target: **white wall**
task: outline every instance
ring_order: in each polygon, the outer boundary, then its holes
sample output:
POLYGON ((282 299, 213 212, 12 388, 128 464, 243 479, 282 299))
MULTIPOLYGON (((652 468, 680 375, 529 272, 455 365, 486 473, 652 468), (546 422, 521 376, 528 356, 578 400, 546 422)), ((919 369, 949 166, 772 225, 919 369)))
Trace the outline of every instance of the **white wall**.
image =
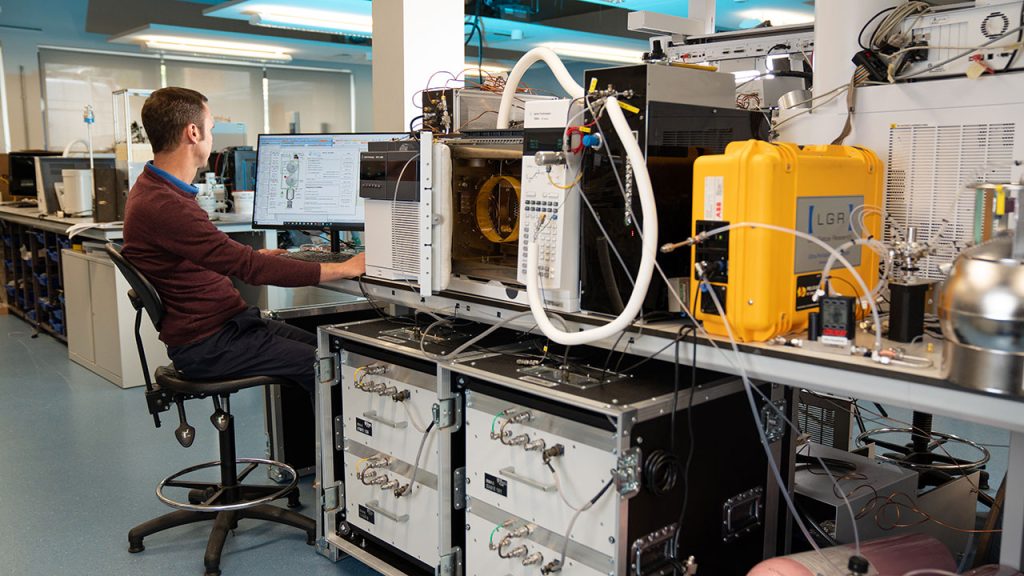
MULTIPOLYGON (((41 148, 44 144, 43 119, 38 60, 38 46, 43 45, 139 54, 138 48, 108 43, 105 35, 86 33, 85 28, 88 0, 17 0, 0 4, 0 43, 2 47, 8 104, 12 149, 41 148), (10 27, 37 29, 42 31, 14 29, 10 27)), ((370 66, 341 63, 296 61, 294 65, 324 68, 350 69, 355 77, 356 130, 372 130, 372 90, 370 66)), ((173 3, 168 2, 169 9, 173 9, 173 3)))

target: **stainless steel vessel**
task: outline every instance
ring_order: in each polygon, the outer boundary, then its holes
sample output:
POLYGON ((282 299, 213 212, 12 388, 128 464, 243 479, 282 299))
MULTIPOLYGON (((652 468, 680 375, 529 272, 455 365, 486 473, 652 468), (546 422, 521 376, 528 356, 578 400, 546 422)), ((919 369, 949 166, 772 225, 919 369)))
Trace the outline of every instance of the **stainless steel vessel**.
POLYGON ((946 342, 943 357, 943 375, 953 384, 999 394, 1024 395, 1024 257, 1024 249, 1015 245, 1014 236, 1006 235, 964 251, 952 268, 940 308, 943 332, 946 342))

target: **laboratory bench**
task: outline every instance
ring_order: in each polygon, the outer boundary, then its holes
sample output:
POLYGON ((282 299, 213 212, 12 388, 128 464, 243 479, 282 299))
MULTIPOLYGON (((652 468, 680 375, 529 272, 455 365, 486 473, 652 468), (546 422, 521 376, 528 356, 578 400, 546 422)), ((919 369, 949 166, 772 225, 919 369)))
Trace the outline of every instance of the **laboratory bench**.
MULTIPOLYGON (((122 222, 96 223, 90 218, 66 218, 43 214, 34 208, 20 208, 0 205, 0 238, 2 242, 2 271, 3 297, 10 312, 28 322, 37 330, 67 344, 71 359, 121 387, 141 386, 143 381, 132 333, 135 312, 127 298, 128 285, 100 247, 107 242, 123 240, 122 222)), ((336 299, 336 294, 322 292, 317 295, 293 294, 288 289, 259 287, 236 283, 246 301, 263 309, 283 308, 291 302, 323 301, 325 293, 336 299)), ((220 214, 215 222, 218 228, 240 242, 259 248, 269 245, 267 232, 252 230, 250 215, 220 214)), ((167 363, 166 353, 147 317, 143 327, 145 345, 152 363, 167 363)))

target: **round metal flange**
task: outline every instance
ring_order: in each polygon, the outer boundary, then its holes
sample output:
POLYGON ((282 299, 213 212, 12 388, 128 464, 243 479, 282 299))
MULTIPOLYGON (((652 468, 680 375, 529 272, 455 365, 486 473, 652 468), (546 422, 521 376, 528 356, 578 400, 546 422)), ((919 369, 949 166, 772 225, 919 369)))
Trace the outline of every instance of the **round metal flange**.
MULTIPOLYGON (((952 434, 932 431, 929 435, 933 442, 937 440, 943 443, 950 442, 967 446, 976 450, 980 453, 981 457, 975 461, 962 464, 944 463, 920 463, 888 456, 884 454, 876 454, 875 459, 884 462, 894 464, 917 471, 938 470, 966 475, 983 467, 990 460, 990 452, 983 446, 973 441, 952 434)), ((873 437, 884 434, 902 434, 913 435, 917 432, 910 428, 879 428, 873 430, 869 430, 857 436, 856 442, 859 447, 865 447, 873 437)))
MULTIPOLYGON (((255 500, 244 500, 230 504, 212 505, 194 504, 174 500, 162 493, 168 484, 186 475, 203 469, 220 467, 221 461, 206 462, 186 468, 162 480, 157 486, 156 493, 159 500, 170 507, 178 509, 199 512, 214 512, 240 510, 266 504, 283 497, 297 486, 298 474, 293 468, 286 464, 268 459, 254 458, 237 458, 235 464, 254 464, 277 468, 282 474, 290 476, 290 481, 276 492, 255 500)), ((241 482, 238 487, 243 487, 241 482)))

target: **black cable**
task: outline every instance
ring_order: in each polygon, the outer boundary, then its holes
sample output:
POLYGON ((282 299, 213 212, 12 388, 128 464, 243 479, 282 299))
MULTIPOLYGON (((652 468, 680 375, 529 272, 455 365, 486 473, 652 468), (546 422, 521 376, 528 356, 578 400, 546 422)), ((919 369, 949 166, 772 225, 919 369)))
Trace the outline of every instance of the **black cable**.
POLYGON ((410 120, 409 125, 409 132, 415 134, 414 124, 417 120, 421 120, 424 119, 424 115, 420 115, 415 117, 410 120))
POLYGON ((654 495, 661 497, 670 493, 678 483, 682 467, 679 459, 674 453, 659 449, 652 452, 644 458, 642 476, 645 488, 654 495))
POLYGON ((670 450, 674 455, 675 451, 676 427, 676 417, 678 396, 680 384, 679 365, 679 343, 684 331, 690 331, 692 336, 695 329, 689 326, 682 326, 677 333, 677 337, 673 342, 675 349, 674 353, 673 380, 673 400, 670 419, 670 450))
POLYGON ((859 300, 860 296, 855 285, 848 280, 844 278, 836 276, 830 275, 828 279, 829 282, 836 280, 842 281, 846 286, 850 287, 853 292, 854 297, 859 300))
MULTIPOLYGON (((1015 48, 1006 64, 1002 70, 1004 72, 1009 70, 1017 58, 1019 52, 1019 48, 1015 48)), ((1024 4, 1022 4, 1019 19, 1019 25, 1024 26, 1024 4)), ((1020 44, 1023 39, 1024 41, 1024 27, 1018 33, 1017 43, 1020 44)))
POLYGON ((877 13, 870 19, 866 22, 860 31, 858 35, 858 44, 862 50, 867 50, 871 49, 863 44, 862 37, 868 26, 876 20, 880 16, 888 12, 892 11, 897 8, 894 6, 882 10, 877 13))
POLYGON ((464 46, 468 46, 472 40, 475 33, 478 34, 480 33, 480 29, 478 24, 473 20, 469 20, 471 21, 464 22, 464 24, 472 27, 469 34, 464 42, 464 46))
MULTIPOLYGON (((697 386, 697 346, 696 327, 693 326, 691 376, 691 388, 686 411, 688 440, 688 452, 683 471, 683 500, 677 525, 676 531, 673 537, 672 553, 678 554, 679 541, 684 525, 685 516, 688 505, 690 483, 689 482, 691 467, 695 451, 695 440, 693 420, 693 403, 697 386)), ((693 305, 690 313, 694 313, 693 305)))
MULTIPOLYGON (((621 366, 627 354, 627 351, 632 343, 634 342, 632 336, 627 341, 621 352, 614 368, 614 372, 618 373, 621 366)), ((642 336, 642 328, 640 334, 642 336)))
POLYGON ((658 350, 634 364, 622 369, 621 374, 627 374, 652 360, 662 352, 663 352, 675 344, 675 339, 658 350))
POLYGON ((626 330, 623 330, 618 337, 609 351, 603 366, 602 372, 607 373, 609 369, 611 359, 621 340, 626 333, 626 330))
POLYGON ((481 0, 476 0, 476 14, 475 25, 478 30, 477 39, 478 37, 478 71, 479 81, 482 86, 484 82, 482 66, 483 56, 483 31, 481 25, 481 0))
POLYGON ((364 276, 358 276, 357 281, 362 295, 366 300, 367 302, 380 318, 391 323, 405 326, 410 323, 401 321, 402 319, 394 317, 384 312, 383 308, 379 307, 370 296, 364 285, 364 276))

